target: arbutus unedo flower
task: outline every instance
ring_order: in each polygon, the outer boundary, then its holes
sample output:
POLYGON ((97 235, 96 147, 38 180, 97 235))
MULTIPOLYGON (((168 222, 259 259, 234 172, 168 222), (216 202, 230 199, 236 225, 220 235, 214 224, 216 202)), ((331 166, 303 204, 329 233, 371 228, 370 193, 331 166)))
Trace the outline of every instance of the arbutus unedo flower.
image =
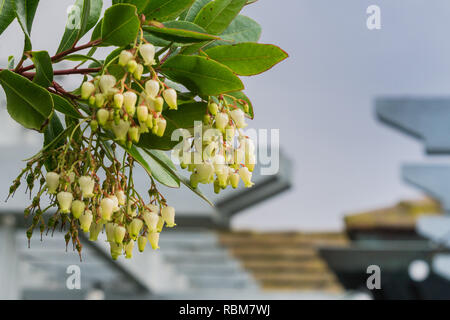
MULTIPOLYGON (((79 234, 86 234, 90 242, 105 238, 110 245, 111 259, 132 258, 134 249, 144 253, 146 248, 159 249, 159 238, 164 236, 164 228, 176 227, 176 210, 158 190, 158 182, 173 188, 187 181, 181 178, 170 159, 161 150, 173 150, 180 161, 180 167, 190 172, 191 189, 200 195, 199 184, 208 184, 217 193, 226 188, 238 188, 241 179, 245 187, 253 187, 252 176, 256 163, 255 146, 242 130, 247 127, 247 118, 253 118, 253 106, 242 91, 244 87, 238 76, 259 74, 287 57, 285 52, 274 46, 251 42, 242 44, 197 47, 195 42, 208 43, 219 40, 217 35, 202 34, 198 40, 194 33, 184 40, 186 33, 173 28, 168 29, 158 21, 147 18, 131 3, 119 3, 107 8, 98 25, 99 37, 83 45, 77 45, 79 36, 66 39, 57 53, 42 63, 34 52, 32 64, 24 66, 24 61, 33 56, 27 52, 15 67, 0 71, 2 88, 8 90, 6 83, 11 78, 23 88, 35 88, 24 100, 34 106, 33 96, 43 100, 35 105, 51 106, 37 112, 44 118, 27 122, 31 115, 15 118, 20 124, 44 133, 45 146, 38 153, 29 159, 25 167, 11 185, 9 195, 14 195, 23 181, 32 202, 23 210, 30 223, 25 235, 29 241, 37 227, 41 236, 54 233, 58 229, 63 232, 66 246, 71 243, 81 257, 82 245, 79 234), (174 149, 171 137, 176 129, 193 129, 195 121, 202 123, 203 133, 199 136, 189 137, 181 149, 174 149), (75 74, 85 76, 77 89, 69 92, 55 81, 40 82, 43 78, 52 79, 51 75, 70 76, 75 74), (135 188, 133 169, 140 164, 149 176, 148 197, 135 188), (38 70, 44 65, 58 63, 66 59, 78 63, 73 69, 55 71, 46 77, 36 77, 49 70, 38 70), (272 56, 264 67, 261 61, 252 62, 248 57, 238 55, 261 51, 272 56), (240 63, 227 63, 225 58, 231 48, 246 64, 242 70, 236 70, 240 63), (106 58, 98 60, 93 57, 96 47, 116 46, 106 58), (161 174, 152 174, 154 162, 165 171, 161 174), (71 55, 88 47, 92 52, 85 55, 71 55), (116 32, 125 27, 121 18, 126 20, 127 33, 116 32), (90 60, 95 62, 87 68, 80 67, 90 60), (164 34, 163 39, 152 40, 164 34)), ((27 112, 23 105, 14 106, 15 101, 8 101, 8 109, 13 107, 15 112, 27 112)), ((176 22, 179 17, 178 9, 172 17, 176 22)))

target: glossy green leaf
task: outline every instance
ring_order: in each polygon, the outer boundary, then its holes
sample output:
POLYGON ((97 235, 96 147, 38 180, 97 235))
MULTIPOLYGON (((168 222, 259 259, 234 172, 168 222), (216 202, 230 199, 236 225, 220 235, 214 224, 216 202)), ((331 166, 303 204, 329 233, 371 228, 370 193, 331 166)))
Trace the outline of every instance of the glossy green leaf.
POLYGON ((196 121, 202 121, 207 109, 207 104, 202 102, 194 102, 192 103, 187 103, 179 105, 177 110, 172 110, 166 109, 162 113, 167 122, 167 126, 163 137, 157 137, 156 135, 149 133, 141 135, 139 146, 148 149, 170 150, 181 141, 172 141, 172 134, 176 129, 185 128, 185 129, 194 127, 196 121))
POLYGON ((227 66, 237 74, 239 75, 248 76, 259 74, 266 71, 275 65, 288 57, 288 54, 277 46, 268 44, 248 43, 242 43, 229 46, 226 45, 213 47, 205 51, 208 57, 218 62, 227 66))
POLYGON ((13 0, 0 0, 0 35, 2 34, 15 18, 15 1, 13 0))
POLYGON ((3 70, 0 74, 0 82, 5 92, 7 99, 7 108, 11 117, 26 128, 35 129, 39 131, 43 129, 53 111, 53 101, 48 91, 27 79, 9 70, 3 70))
POLYGON ((101 39, 104 44, 119 46, 124 46, 134 41, 139 33, 140 23, 137 13, 136 7, 129 4, 116 4, 105 11, 105 13, 101 29, 101 39))
POLYGON ((33 82, 41 86, 46 88, 52 85, 53 81, 53 68, 51 59, 47 51, 36 51, 31 53, 31 58, 33 62, 36 67, 36 74, 33 80, 33 82))
POLYGON ((15 61, 15 57, 13 56, 9 56, 8 59, 8 69, 14 69, 15 61))
POLYGON ((258 42, 260 38, 262 30, 261 26, 257 22, 250 18, 242 15, 238 15, 229 26, 220 36, 222 40, 215 41, 205 48, 208 48, 220 45, 230 45, 245 42, 258 42))
POLYGON ((214 206, 212 202, 203 194, 199 188, 193 188, 190 183, 190 180, 183 176, 178 173, 173 163, 170 159, 163 151, 144 149, 144 150, 147 154, 152 157, 157 161, 176 177, 180 180, 179 181, 190 189, 196 194, 212 206, 214 206))
POLYGON ((25 35, 25 39, 24 52, 32 50, 31 39, 31 31, 33 22, 39 1, 40 0, 15 0, 16 16, 21 27, 25 35))
POLYGON ((171 21, 164 24, 165 28, 161 28, 154 26, 144 26, 143 30, 151 34, 152 35, 171 42, 178 43, 194 43, 199 42, 210 41, 220 39, 218 36, 211 35, 206 33, 204 29, 192 23, 184 21, 171 21))
POLYGON ((81 114, 77 111, 75 106, 70 102, 66 99, 58 95, 51 93, 54 105, 54 109, 62 113, 67 116, 77 119, 78 119, 82 118, 81 114))
POLYGON ((223 93, 237 91, 244 89, 243 83, 229 68, 215 61, 205 57, 197 56, 177 55, 167 60, 161 67, 161 70, 167 77, 176 82, 183 84, 186 88, 203 95, 217 95, 223 93))
POLYGON ((230 24, 236 17, 242 9, 246 2, 246 0, 216 0, 209 3, 202 8, 197 15, 194 21, 197 24, 202 27, 208 32, 212 34, 219 34, 223 32, 230 24))
POLYGON ((148 174, 154 178, 159 182, 169 187, 176 188, 180 187, 180 182, 177 176, 174 175, 162 165, 160 161, 156 161, 154 157, 145 152, 141 149, 134 146, 126 149, 129 154, 146 170, 148 174))
POLYGON ((195 0, 191 7, 190 7, 186 13, 184 20, 187 21, 193 22, 200 11, 205 5, 212 1, 213 0, 195 0))
POLYGON ((134 5, 135 5, 138 10, 138 13, 142 13, 145 9, 151 0, 123 0, 119 2, 122 3, 128 3, 134 5))
MULTIPOLYGON (((58 116, 54 113, 44 131, 44 140, 43 145, 46 150, 56 148, 64 144, 65 135, 63 134, 64 130, 63 126, 58 116)), ((46 159, 44 163, 46 170, 50 171, 54 170, 57 166, 57 161, 51 157, 46 159)))
POLYGON ((103 4, 103 0, 77 0, 69 12, 65 31, 59 47, 57 51, 59 53, 69 49, 96 24, 101 14, 103 4))
POLYGON ((174 19, 179 16, 182 12, 192 4, 194 0, 151 0, 142 12, 144 13, 147 19, 150 20, 165 21, 174 19))

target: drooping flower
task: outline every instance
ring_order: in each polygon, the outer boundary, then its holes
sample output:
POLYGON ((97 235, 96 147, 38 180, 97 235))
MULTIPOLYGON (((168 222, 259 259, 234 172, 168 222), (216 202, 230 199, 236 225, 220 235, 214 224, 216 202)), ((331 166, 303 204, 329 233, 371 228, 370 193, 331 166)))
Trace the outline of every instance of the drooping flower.
POLYGON ((120 66, 125 67, 132 58, 133 60, 133 55, 130 51, 124 50, 120 52, 119 58, 119 62, 118 62, 120 66))
POLYGON ((164 220, 168 228, 169 227, 173 227, 176 225, 175 222, 175 210, 174 208, 170 206, 165 206, 167 207, 162 208, 161 213, 162 217, 164 220))
POLYGON ((163 91, 163 93, 164 100, 165 100, 169 107, 169 109, 177 110, 177 95, 176 91, 172 88, 170 88, 163 91))
POLYGON ((70 211, 72 203, 73 196, 72 193, 62 191, 57 194, 57 198, 59 205, 60 211, 63 213, 70 213, 70 211))
POLYGON ((160 87, 158 82, 159 81, 151 79, 153 80, 148 80, 145 84, 145 89, 146 93, 150 98, 154 99, 158 95, 160 87))
POLYGON ((84 213, 86 207, 84 202, 80 200, 76 200, 72 202, 71 211, 74 218, 76 219, 80 218, 83 213, 84 213))
POLYGON ((112 199, 108 198, 103 198, 100 203, 100 212, 101 216, 104 221, 110 221, 112 216, 114 205, 114 203, 112 199))
POLYGON ((55 194, 59 185, 59 181, 60 175, 54 172, 49 172, 46 174, 47 192, 50 194, 55 194))
POLYGON ((152 44, 148 43, 146 44, 144 44, 139 47, 139 51, 143 59, 144 59, 145 65, 153 65, 156 63, 154 59, 155 54, 156 52, 155 48, 152 44))
POLYGON ((251 181, 252 175, 252 174, 247 167, 241 167, 239 170, 239 174, 245 185, 245 187, 251 187, 255 184, 251 181))
POLYGON ((148 235, 148 239, 153 249, 155 250, 160 248, 159 245, 159 243, 160 233, 149 233, 148 235))
POLYGON ((80 188, 81 189, 83 198, 91 198, 94 196, 93 192, 95 185, 95 180, 89 176, 81 176, 78 181, 80 188))
POLYGON ((81 91, 81 97, 83 100, 87 100, 95 91, 95 85, 91 82, 86 81, 82 84, 81 91))

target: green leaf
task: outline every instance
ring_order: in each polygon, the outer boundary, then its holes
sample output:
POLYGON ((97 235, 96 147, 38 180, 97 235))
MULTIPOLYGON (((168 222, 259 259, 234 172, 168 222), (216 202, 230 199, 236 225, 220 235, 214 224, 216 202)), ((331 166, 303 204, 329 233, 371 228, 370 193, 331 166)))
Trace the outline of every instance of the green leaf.
MULTIPOLYGON (((245 112, 244 106, 245 105, 237 101, 237 106, 241 109, 253 120, 254 116, 253 106, 249 98, 241 91, 236 91, 238 92, 233 92, 226 94, 234 97, 237 99, 246 101, 248 105, 248 112, 245 112)), ((224 96, 225 100, 230 104, 234 104, 234 100, 230 97, 226 96, 224 96)))
POLYGON ((101 29, 101 39, 104 44, 119 46, 124 46, 134 41, 139 33, 140 23, 136 10, 137 11, 135 6, 128 4, 116 4, 105 11, 105 13, 101 29))
MULTIPOLYGON (((96 25, 92 33, 91 37, 91 41, 93 41, 101 39, 102 28, 103 22, 103 18, 99 20, 99 21, 96 25)), ((95 49, 95 47, 94 47, 90 50, 95 49)))
POLYGON ((131 148, 126 148, 127 152, 146 170, 148 174, 154 178, 159 182, 169 187, 175 188, 179 188, 180 184, 178 177, 174 175, 163 166, 160 161, 156 161, 154 157, 145 152, 141 149, 132 146, 131 148))
POLYGON ((2 34, 15 18, 15 1, 13 0, 0 0, 0 35, 2 34))
POLYGON ((266 71, 275 65, 288 57, 288 54, 280 48, 274 45, 267 44, 247 43, 249 42, 232 45, 216 46, 205 51, 209 58, 227 66, 237 74, 244 76, 249 76, 259 74, 266 71))
POLYGON ((77 112, 76 108, 74 105, 64 98, 58 95, 51 93, 51 96, 53 100, 54 105, 54 109, 62 113, 67 116, 77 119, 81 119, 82 118, 81 114, 77 112))
POLYGON ((208 32, 212 34, 219 34, 223 32, 230 24, 239 13, 243 7, 246 3, 246 0, 216 0, 209 3, 200 10, 195 19, 194 22, 195 23, 202 27, 208 32))
POLYGON ((33 22, 39 1, 40 0, 15 0, 16 10, 16 15, 19 23, 25 35, 25 39, 24 52, 32 50, 31 39, 31 31, 33 22))
POLYGON ((122 0, 124 1, 120 1, 120 3, 128 3, 136 6, 137 9, 139 14, 142 13, 147 6, 150 0, 122 0))
MULTIPOLYGON (((46 150, 51 148, 53 149, 59 147, 64 144, 65 134, 63 134, 64 130, 63 126, 60 120, 56 114, 53 114, 48 124, 45 129, 44 134, 44 139, 43 146, 46 150)), ((49 158, 43 163, 48 171, 54 170, 57 166, 56 160, 55 162, 53 158, 49 158)))
POLYGON ((163 137, 157 137, 156 135, 149 133, 141 135, 139 145, 141 147, 151 149, 170 150, 180 142, 171 140, 172 134, 176 129, 185 128, 183 129, 193 128, 195 124, 194 121, 202 121, 207 109, 207 104, 202 102, 193 102, 179 105, 177 110, 172 110, 166 109, 162 113, 167 122, 167 126, 163 137))
POLYGON ((103 0, 77 0, 68 14, 68 19, 65 31, 59 47, 57 53, 65 51, 69 49, 82 37, 92 28, 94 27, 100 17, 103 4, 103 0))
POLYGON ((198 56, 177 55, 167 60, 161 67, 161 70, 167 77, 176 82, 183 84, 186 88, 203 95, 217 95, 223 93, 237 91, 244 89, 243 83, 229 68, 206 57, 198 56))
POLYGON ((0 82, 5 92, 7 99, 7 108, 11 117, 26 128, 35 129, 41 131, 47 122, 53 110, 53 101, 48 91, 27 79, 9 70, 3 70, 0 74, 0 82))
POLYGON ((213 35, 207 34, 204 29, 192 23, 184 21, 172 21, 164 23, 165 28, 161 28, 154 26, 144 26, 143 30, 151 34, 152 35, 168 41, 168 42, 181 43, 194 43, 199 42, 210 41, 220 39, 219 37, 213 35))
POLYGON ((262 30, 261 26, 257 22, 250 18, 242 15, 238 15, 229 26, 220 36, 222 40, 216 41, 206 47, 207 48, 220 45, 230 45, 245 42, 258 42, 260 38, 262 30))
POLYGON ((197 186, 197 188, 193 188, 191 184, 189 179, 185 177, 178 175, 179 178, 181 183, 188 187, 190 189, 196 194, 204 200, 211 206, 214 207, 214 205, 201 191, 197 186))
POLYGON ((165 21, 169 20, 174 19, 179 16, 182 12, 192 4, 194 0, 151 0, 142 12, 144 13, 147 19, 150 20, 165 21))
POLYGON ((210 0, 195 0, 191 7, 188 10, 184 19, 184 20, 192 22, 194 21, 197 15, 204 6, 210 2, 212 1, 210 0))
POLYGON ((175 166, 168 156, 163 152, 157 150, 153 150, 143 149, 147 154, 152 157, 162 165, 168 171, 178 178, 180 182, 186 186, 208 203, 212 206, 214 206, 212 202, 201 192, 199 188, 193 188, 190 183, 190 180, 185 177, 180 175, 176 170, 175 166))
POLYGON ((33 80, 33 82, 45 88, 51 86, 53 82, 53 71, 52 62, 50 57, 47 51, 36 51, 31 53, 31 58, 33 62, 36 67, 36 74, 33 80))

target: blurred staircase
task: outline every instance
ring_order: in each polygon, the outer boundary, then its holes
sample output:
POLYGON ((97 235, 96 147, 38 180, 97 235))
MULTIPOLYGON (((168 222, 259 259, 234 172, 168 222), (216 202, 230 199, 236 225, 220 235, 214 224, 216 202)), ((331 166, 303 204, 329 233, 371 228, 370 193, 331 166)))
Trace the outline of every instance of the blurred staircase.
POLYGON ((254 278, 261 286, 263 290, 270 291, 317 291, 335 293, 341 292, 342 288, 323 260, 319 257, 317 247, 324 245, 346 245, 347 241, 345 233, 291 233, 287 232, 279 233, 260 233, 231 231, 219 233, 220 243, 229 249, 232 255, 241 262, 243 267, 251 273, 254 278))

